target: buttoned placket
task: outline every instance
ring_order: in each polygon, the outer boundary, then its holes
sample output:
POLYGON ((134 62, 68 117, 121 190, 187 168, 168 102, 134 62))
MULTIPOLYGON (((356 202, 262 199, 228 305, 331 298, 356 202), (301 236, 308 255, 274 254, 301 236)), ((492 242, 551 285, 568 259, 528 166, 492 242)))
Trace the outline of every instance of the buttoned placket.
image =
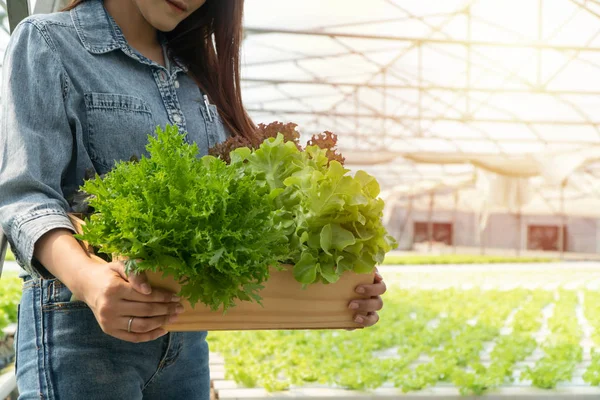
POLYGON ((185 118, 181 109, 176 90, 176 74, 170 75, 164 67, 155 64, 153 74, 167 112, 170 122, 174 124, 182 131, 187 131, 185 118))
MULTIPOLYGON (((187 69, 178 62, 174 62, 172 74, 168 69, 149 59, 133 49, 128 44, 124 36, 112 18, 110 18, 111 23, 116 42, 125 54, 134 59, 142 63, 150 65, 153 69, 153 75, 166 110, 170 122, 175 125, 183 132, 187 132, 185 116, 183 114, 178 98, 176 89, 180 88, 177 78, 177 74, 181 72, 186 73, 187 69)), ((214 105, 207 107, 200 105, 200 111, 204 118, 206 133, 207 144, 209 148, 215 146, 219 141, 217 127, 218 113, 214 105)), ((166 40, 164 36, 159 36, 159 40, 165 56, 165 62, 168 61, 166 54, 166 40)), ((189 142, 189 138, 186 134, 185 140, 189 142)), ((205 95, 200 89, 201 96, 205 95)))
MULTIPOLYGON (((137 61, 152 67, 154 79, 164 104, 170 122, 178 127, 181 132, 187 132, 185 116, 183 114, 177 95, 176 89, 179 85, 177 78, 177 74, 185 71, 176 62, 173 66, 173 72, 171 73, 163 66, 151 60, 139 53, 129 46, 119 29, 115 28, 115 33, 120 47, 125 54, 137 61)), ((160 43, 163 48, 163 53, 166 54, 164 46, 166 44, 160 43)), ((185 140, 189 140, 187 136, 185 140)))

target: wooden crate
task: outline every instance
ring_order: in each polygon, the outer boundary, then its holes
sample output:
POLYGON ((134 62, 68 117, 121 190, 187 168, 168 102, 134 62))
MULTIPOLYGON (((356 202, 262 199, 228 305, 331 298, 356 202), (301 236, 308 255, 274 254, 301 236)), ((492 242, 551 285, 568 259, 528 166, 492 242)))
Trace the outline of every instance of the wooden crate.
MULTIPOLYGON (((352 299, 361 297, 353 291, 357 285, 372 283, 374 278, 372 274, 361 275, 352 273, 344 274, 336 284, 325 285, 321 283, 310 285, 305 289, 295 280, 290 266, 286 271, 271 270, 270 279, 264 283, 265 288, 260 293, 262 304, 240 301, 225 313, 212 311, 199 302, 193 309, 188 302, 184 302, 185 311, 179 317, 176 323, 164 326, 168 330, 174 331, 207 330, 241 330, 264 329, 313 329, 356 328, 360 326, 353 321, 354 312, 348 309, 348 304, 352 299)), ((148 276, 152 286, 166 288, 176 292, 179 286, 171 277, 163 278, 160 274, 150 272, 148 276)))
MULTIPOLYGON (((356 285, 373 283, 374 274, 365 274, 345 273, 337 283, 325 285, 321 283, 310 285, 305 289, 294 279, 291 266, 282 271, 271 269, 270 279, 263 284, 264 288, 260 293, 262 304, 240 301, 224 315, 222 311, 212 311, 200 302, 193 307, 186 300, 182 301, 186 311, 179 315, 178 321, 164 326, 168 331, 231 330, 293 329, 329 329, 360 328, 361 326, 353 321, 354 311, 348 309, 349 302, 353 299, 365 298, 355 292, 356 285)), ((161 273, 147 272, 151 287, 164 288, 178 293, 180 285, 171 277, 163 277, 161 273)), ((77 231, 81 233, 81 226, 85 223, 75 216, 69 215, 77 231)), ((90 253, 91 249, 86 243, 82 243, 84 249, 90 253)))

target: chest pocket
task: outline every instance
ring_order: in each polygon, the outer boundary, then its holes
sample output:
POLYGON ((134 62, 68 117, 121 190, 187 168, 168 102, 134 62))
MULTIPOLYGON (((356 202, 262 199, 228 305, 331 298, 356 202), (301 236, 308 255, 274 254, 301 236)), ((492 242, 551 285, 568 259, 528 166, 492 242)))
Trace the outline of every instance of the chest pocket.
POLYGON ((130 95, 102 93, 87 93, 84 95, 87 118, 87 134, 89 154, 99 174, 103 174, 111 170, 117 161, 127 161, 133 156, 138 158, 143 154, 148 155, 145 149, 148 139, 148 135, 154 132, 155 128, 152 113, 149 106, 144 100, 130 95))

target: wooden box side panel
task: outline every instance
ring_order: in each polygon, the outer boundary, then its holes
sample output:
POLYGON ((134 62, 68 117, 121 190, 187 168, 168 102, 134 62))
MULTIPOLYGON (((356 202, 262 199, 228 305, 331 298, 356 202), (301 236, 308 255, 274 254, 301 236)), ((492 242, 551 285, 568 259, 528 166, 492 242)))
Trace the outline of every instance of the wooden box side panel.
MULTIPOLYGON (((353 321, 354 312, 348 309, 348 304, 352 299, 365 297, 355 293, 356 285, 373 283, 374 274, 363 274, 345 273, 336 284, 325 285, 321 283, 310 285, 305 289, 294 279, 291 267, 283 271, 271 270, 270 279, 264 283, 265 288, 261 292, 262 304, 240 301, 224 314, 220 311, 214 312, 200 302, 192 308, 188 302, 184 301, 185 310, 174 324, 165 325, 165 329, 172 331, 220 330, 298 329, 317 329, 360 328, 360 325, 353 321)), ((163 277, 158 273, 147 273, 152 286, 165 288, 174 291, 179 291, 179 285, 170 277, 163 277)))

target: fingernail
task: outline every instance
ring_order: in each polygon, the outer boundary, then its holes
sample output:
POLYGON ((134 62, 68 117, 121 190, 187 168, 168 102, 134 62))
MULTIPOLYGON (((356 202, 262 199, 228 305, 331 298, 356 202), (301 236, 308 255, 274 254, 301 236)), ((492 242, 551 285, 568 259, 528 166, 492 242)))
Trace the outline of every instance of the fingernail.
POLYGON ((141 285, 142 292, 145 294, 150 294, 151 292, 151 287, 147 284, 145 283, 141 285))
POLYGON ((375 272, 375 274, 378 278, 382 278, 382 276, 379 272, 375 272))
POLYGON ((175 322, 178 318, 178 315, 172 315, 168 318, 168 322, 171 323, 175 322))
POLYGON ((184 307, 180 304, 176 307, 176 313, 179 314, 183 312, 184 311, 184 307))
POLYGON ((361 294, 365 293, 365 291, 364 287, 358 287, 356 290, 357 293, 361 294))
POLYGON ((181 300, 181 298, 177 296, 173 295, 171 301, 173 302, 177 302, 181 300))
POLYGON ((353 320, 357 323, 362 324, 364 321, 363 317, 359 316, 358 316, 353 320))
POLYGON ((356 303, 350 303, 349 308, 352 309, 358 309, 359 307, 360 306, 356 303))

